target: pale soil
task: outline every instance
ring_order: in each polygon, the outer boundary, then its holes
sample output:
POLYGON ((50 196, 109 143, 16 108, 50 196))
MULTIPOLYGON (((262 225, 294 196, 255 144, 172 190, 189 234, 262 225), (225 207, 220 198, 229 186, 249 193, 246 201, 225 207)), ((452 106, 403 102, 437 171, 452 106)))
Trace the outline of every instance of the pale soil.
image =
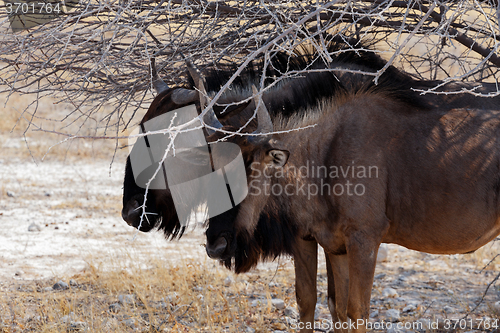
POLYGON ((202 229, 198 228, 190 232, 180 241, 167 242, 160 233, 137 233, 135 229, 128 226, 120 217, 122 184, 124 165, 117 162, 112 165, 104 161, 96 163, 51 162, 35 164, 29 161, 21 162, 0 159, 1 194, 0 199, 0 224, 2 228, 0 235, 0 279, 34 279, 75 274, 84 268, 88 263, 108 265, 121 261, 122 257, 139 258, 144 255, 156 255, 169 258, 173 261, 185 258, 205 259, 203 244, 202 229), (27 231, 31 224, 37 224, 42 231, 27 231))

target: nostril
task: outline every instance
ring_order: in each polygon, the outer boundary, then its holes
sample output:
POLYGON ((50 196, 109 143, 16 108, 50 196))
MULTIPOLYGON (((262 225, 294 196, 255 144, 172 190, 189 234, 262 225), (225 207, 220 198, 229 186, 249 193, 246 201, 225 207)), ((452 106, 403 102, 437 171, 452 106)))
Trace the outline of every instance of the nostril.
POLYGON ((227 247, 227 241, 224 237, 220 237, 212 244, 207 244, 206 249, 208 256, 213 259, 217 259, 221 257, 221 256, 225 251, 227 247))
POLYGON ((133 199, 126 204, 122 211, 122 218, 129 224, 134 222, 136 216, 140 213, 138 207, 139 209, 139 204, 137 200, 133 199))

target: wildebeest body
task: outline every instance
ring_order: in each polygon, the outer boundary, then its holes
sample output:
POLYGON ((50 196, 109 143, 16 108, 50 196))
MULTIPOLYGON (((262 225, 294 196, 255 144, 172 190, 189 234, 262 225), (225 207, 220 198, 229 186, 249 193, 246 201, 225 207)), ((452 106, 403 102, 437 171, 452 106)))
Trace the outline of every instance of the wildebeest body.
MULTIPOLYGON (((309 231, 321 245, 343 243, 334 235, 337 228, 345 228, 339 220, 344 219, 355 221, 376 220, 381 224, 376 228, 387 232, 381 233, 383 242, 396 243, 412 249, 433 253, 463 253, 475 250, 498 234, 498 228, 492 228, 498 217, 500 181, 500 110, 490 110, 466 108, 449 110, 408 110, 403 113, 399 110, 407 105, 387 105, 383 97, 366 95, 354 98, 340 107, 329 115, 323 115, 330 121, 329 125, 306 130, 296 135, 283 134, 278 137, 283 147, 292 147, 288 166, 302 166, 304 161, 314 161, 316 166, 377 167, 378 177, 357 177, 350 172, 338 179, 304 178, 303 183, 314 183, 319 187, 328 181, 331 185, 348 181, 352 184, 362 184, 366 191, 362 196, 352 195, 325 195, 311 196, 309 201, 305 203, 298 192, 297 197, 275 198, 298 204, 290 207, 292 216, 307 224, 299 230, 309 231), (476 221, 474 229, 470 228, 470 221, 476 221), (443 220, 455 221, 450 224, 442 224, 443 220)), ((345 243, 331 248, 332 252, 341 253, 345 243)), ((278 178, 276 182, 282 182, 284 187, 289 179, 278 178)), ((312 120, 320 124, 325 123, 325 118, 312 120)))
MULTIPOLYGON (((254 146, 240 142, 249 161, 258 163, 248 166, 248 179, 251 193, 240 205, 234 221, 225 220, 226 230, 220 226, 225 222, 211 218, 209 232, 213 222, 224 236, 237 241, 231 256, 238 256, 238 248, 254 241, 253 235, 262 216, 274 214, 278 209, 297 236, 291 250, 295 259, 298 301, 302 321, 311 322, 314 311, 315 295, 316 243, 324 247, 329 263, 329 298, 333 318, 345 322, 348 317, 354 320, 368 319, 369 303, 378 247, 382 242, 399 244, 411 249, 438 254, 465 253, 476 250, 500 233, 499 209, 500 171, 500 97, 480 98, 466 94, 424 97, 424 101, 416 105, 395 99, 381 89, 378 93, 368 90, 325 99, 320 112, 310 113, 306 116, 275 121, 275 129, 280 131, 315 124, 316 128, 276 135, 266 145, 254 146), (376 178, 348 172, 339 176, 307 177, 296 171, 308 165, 377 168, 376 178), (269 194, 274 186, 283 190, 290 186, 319 190, 328 188, 333 189, 338 184, 362 185, 363 195, 339 195, 298 191, 290 195, 283 194, 275 195, 269 194), (289 150, 290 157, 283 169, 277 168, 270 161, 265 162, 266 151, 277 150, 289 150)), ((453 90, 458 87, 450 85, 443 88, 453 90)), ((365 327, 360 325, 356 331, 363 332, 365 327)))

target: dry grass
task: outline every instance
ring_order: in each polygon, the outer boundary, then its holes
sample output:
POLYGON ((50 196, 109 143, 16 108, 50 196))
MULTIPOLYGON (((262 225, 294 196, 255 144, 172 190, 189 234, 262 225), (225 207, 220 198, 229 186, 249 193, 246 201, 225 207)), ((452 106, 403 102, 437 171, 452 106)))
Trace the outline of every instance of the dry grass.
POLYGON ((71 278, 73 284, 68 290, 44 291, 57 280, 37 281, 21 285, 13 284, 3 286, 0 301, 1 332, 65 332, 78 322, 84 322, 90 332, 124 332, 137 330, 143 332, 242 332, 249 326, 260 332, 268 332, 270 328, 279 329, 287 328, 282 311, 267 307, 250 307, 248 299, 252 296, 280 297, 288 304, 293 304, 293 288, 285 288, 277 287, 283 283, 288 284, 291 271, 281 270, 273 280, 277 284, 269 286, 269 278, 251 274, 235 277, 229 272, 210 263, 185 262, 178 266, 172 267, 151 258, 153 269, 144 269, 133 267, 128 269, 104 270, 91 264, 85 271, 71 278), (128 304, 121 304, 118 311, 111 309, 110 305, 118 303, 120 295, 132 295, 133 301, 128 304), (225 284, 225 279, 229 276, 234 281, 229 285, 225 284), (69 315, 71 319, 68 323, 64 317, 69 315))
MULTIPOLYGON (((13 94, 7 100, 7 94, 0 94, 0 146, 4 155, 20 159, 32 159, 38 162, 43 159, 47 161, 56 160, 63 160, 76 161, 82 159, 106 159, 110 161, 115 151, 117 152, 117 158, 123 161, 128 153, 128 149, 119 149, 127 145, 127 140, 101 140, 79 139, 63 142, 67 137, 61 135, 45 132, 41 130, 75 134, 83 136, 97 136, 103 134, 103 130, 99 128, 100 124, 95 120, 87 121, 84 126, 80 126, 81 121, 72 122, 74 117, 64 118, 75 108, 70 105, 64 104, 55 104, 53 99, 46 97, 40 99, 38 104, 34 103, 36 96, 32 95, 21 95, 13 94)), ((103 109, 103 115, 111 110, 111 105, 103 109)), ((117 134, 115 133, 108 133, 109 137, 117 134)), ((127 133, 117 133, 121 136, 127 135, 127 133)))
MULTIPOLYGON (((59 277, 48 280, 0 284, 0 332, 59 332, 78 331, 79 324, 90 332, 245 332, 248 326, 258 333, 280 331, 292 332, 283 311, 265 305, 265 299, 279 298, 285 301, 286 306, 296 308, 293 284, 294 276, 290 265, 274 265, 275 269, 260 270, 237 276, 209 260, 202 262, 186 260, 175 266, 153 256, 140 262, 136 260, 121 262, 110 260, 105 262, 89 259, 87 269, 73 276, 59 277), (68 290, 50 290, 51 286, 60 279, 71 284, 68 290), (264 305, 251 306, 252 300, 261 298, 264 305), (120 303, 121 296, 129 299, 120 303)), ((495 273, 491 268, 479 275, 477 270, 470 270, 474 265, 474 257, 436 256, 421 255, 415 252, 402 256, 392 250, 393 260, 379 265, 376 274, 386 276, 376 278, 372 294, 372 310, 380 311, 381 317, 389 309, 395 308, 401 311, 407 304, 402 300, 382 297, 382 290, 389 286, 395 288, 403 299, 415 299, 420 303, 414 313, 402 314, 401 322, 413 323, 423 317, 432 320, 462 317, 465 312, 470 311, 495 273), (449 269, 443 270, 441 265, 435 265, 435 260, 447 263, 449 269), (448 305, 456 309, 454 313, 443 311, 448 305), (402 284, 400 276, 405 276, 409 279, 402 284), (407 275, 412 269, 417 271, 407 275), (463 275, 456 274, 462 270, 463 275)), ((476 321, 486 318, 493 320, 499 318, 494 306, 496 292, 493 287, 481 307, 468 317, 476 321)), ((319 270, 318 288, 319 292, 318 302, 322 305, 319 320, 329 319, 326 309, 326 279, 324 267, 319 270)), ((452 332, 444 330, 431 330, 430 332, 452 332)))

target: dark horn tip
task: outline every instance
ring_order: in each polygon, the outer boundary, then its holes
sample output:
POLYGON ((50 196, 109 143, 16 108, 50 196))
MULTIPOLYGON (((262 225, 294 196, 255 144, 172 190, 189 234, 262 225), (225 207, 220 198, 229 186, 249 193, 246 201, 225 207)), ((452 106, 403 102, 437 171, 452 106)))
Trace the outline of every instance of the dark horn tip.
POLYGON ((152 76, 155 77, 157 76, 156 64, 156 60, 155 57, 152 57, 151 60, 151 68, 152 76))
POLYGON ((156 61, 155 57, 151 57, 151 74, 153 81, 153 86, 157 93, 158 94, 159 94, 169 89, 169 87, 163 80, 159 78, 156 67, 156 61))

